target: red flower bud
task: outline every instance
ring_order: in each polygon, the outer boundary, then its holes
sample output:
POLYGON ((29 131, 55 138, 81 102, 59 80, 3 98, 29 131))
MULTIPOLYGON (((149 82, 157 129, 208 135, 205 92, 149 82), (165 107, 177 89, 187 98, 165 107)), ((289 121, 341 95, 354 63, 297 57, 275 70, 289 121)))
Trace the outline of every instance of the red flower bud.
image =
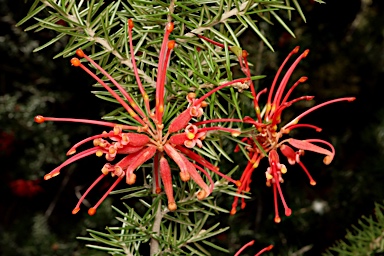
POLYGON ((190 113, 190 109, 189 108, 185 110, 180 114, 180 115, 173 120, 168 129, 169 132, 172 133, 179 131, 187 126, 192 117, 190 113))
POLYGON ((177 208, 173 195, 173 189, 171 171, 170 167, 167 160, 163 157, 160 160, 160 176, 162 180, 164 186, 164 190, 166 194, 168 201, 168 209, 171 211, 175 211, 177 208))
POLYGON ((138 154, 138 156, 129 166, 126 171, 127 183, 127 184, 132 185, 135 181, 136 174, 135 176, 133 173, 134 171, 145 162, 153 157, 157 150, 157 148, 153 146, 149 146, 145 148, 138 154))

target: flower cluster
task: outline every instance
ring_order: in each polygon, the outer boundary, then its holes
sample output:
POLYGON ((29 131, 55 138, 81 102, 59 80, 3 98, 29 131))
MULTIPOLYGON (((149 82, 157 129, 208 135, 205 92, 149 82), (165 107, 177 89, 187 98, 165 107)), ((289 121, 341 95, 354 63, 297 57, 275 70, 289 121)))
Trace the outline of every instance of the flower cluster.
MULTIPOLYGON (((247 59, 248 53, 236 46, 228 47, 237 57, 242 70, 246 77, 223 83, 199 98, 193 92, 186 94, 187 108, 169 122, 164 123, 164 104, 166 75, 172 52, 176 44, 174 40, 168 40, 174 25, 170 21, 166 26, 158 60, 155 102, 152 110, 150 99, 142 83, 136 63, 132 38, 133 21, 128 19, 128 27, 130 56, 137 85, 144 103, 143 109, 135 102, 131 95, 107 72, 80 49, 75 52, 80 58, 84 58, 110 80, 119 92, 114 90, 88 68, 77 57, 70 60, 73 66, 82 68, 109 92, 124 108, 138 125, 130 125, 94 120, 35 116, 35 122, 40 123, 47 121, 61 121, 93 124, 108 127, 112 130, 86 138, 72 147, 66 155, 74 155, 45 176, 46 180, 58 175, 63 167, 79 159, 95 154, 99 157, 105 155, 107 162, 101 169, 101 174, 85 192, 72 212, 77 213, 83 200, 93 187, 109 173, 117 179, 95 206, 89 209, 88 214, 93 215, 100 204, 125 176, 126 184, 133 185, 136 180, 135 170, 152 158, 154 162, 153 177, 157 193, 161 193, 160 178, 168 201, 168 208, 171 212, 177 209, 173 193, 172 176, 168 159, 172 159, 180 169, 180 177, 182 181, 193 180, 201 189, 196 195, 199 200, 206 198, 213 190, 214 183, 206 169, 237 185, 239 194, 250 191, 252 173, 258 166, 261 159, 267 157, 270 165, 265 172, 266 184, 273 188, 275 213, 275 223, 281 222, 278 209, 278 197, 280 197, 287 217, 292 214, 286 202, 280 185, 283 181, 283 174, 287 172, 287 167, 281 163, 278 151, 286 158, 289 164, 299 164, 308 177, 311 185, 317 184, 300 159, 306 150, 324 155, 324 164, 330 164, 335 154, 335 149, 329 142, 314 138, 302 140, 291 138, 282 138, 296 128, 309 128, 320 132, 321 128, 311 124, 299 123, 303 117, 324 106, 341 101, 354 101, 353 97, 340 98, 328 101, 312 107, 283 125, 281 117, 284 110, 296 102, 313 100, 314 96, 304 96, 292 99, 290 98, 295 88, 306 81, 308 77, 302 77, 287 90, 287 85, 292 73, 301 60, 308 55, 310 50, 306 50, 298 56, 277 85, 278 78, 289 59, 299 51, 299 46, 292 50, 280 67, 269 90, 266 103, 262 111, 259 104, 260 97, 268 91, 265 89, 257 93, 251 78, 251 74, 247 59), (248 154, 249 161, 239 181, 234 180, 219 171, 217 167, 192 150, 196 147, 201 148, 208 132, 213 130, 227 132, 234 136, 241 135, 240 130, 218 126, 205 126, 209 124, 226 121, 250 124, 255 128, 252 133, 243 134, 242 141, 248 154), (249 86, 252 94, 255 118, 247 117, 241 119, 227 118, 195 121, 204 115, 205 100, 214 93, 228 86, 238 87, 239 84, 249 86), (79 146, 92 141, 95 147, 76 153, 79 146), (117 163, 112 164, 117 155, 124 155, 117 163), (210 185, 205 182, 200 173, 206 175, 210 185)), ((235 197, 230 214, 236 214, 239 197, 235 197)), ((224 45, 198 34, 198 37, 220 47, 224 45)), ((242 197, 241 209, 245 207, 245 201, 242 197)), ((235 152, 239 151, 241 145, 237 145, 235 152)))
MULTIPOLYGON (((301 77, 285 92, 289 80, 293 72, 300 61, 308 55, 309 50, 305 50, 293 63, 288 69, 277 88, 275 88, 279 77, 284 67, 291 57, 299 51, 299 47, 294 48, 285 59, 275 76, 268 94, 267 102, 262 112, 259 103, 259 99, 261 95, 267 92, 267 88, 257 93, 251 78, 251 74, 247 59, 248 53, 236 46, 228 47, 228 50, 232 51, 237 57, 242 71, 249 79, 250 88, 253 98, 253 102, 256 118, 246 117, 241 120, 232 119, 232 121, 239 121, 253 125, 257 132, 244 137, 241 141, 247 145, 245 148, 248 153, 249 160, 245 169, 242 174, 237 192, 244 193, 250 191, 251 177, 254 170, 258 167, 260 160, 264 157, 268 157, 270 167, 268 167, 265 173, 267 186, 272 186, 274 195, 275 218, 273 218, 277 224, 282 220, 279 215, 277 199, 279 194, 285 210, 285 215, 290 216, 292 211, 288 206, 284 198, 280 184, 284 182, 282 175, 287 172, 286 166, 280 163, 278 149, 287 159, 289 165, 299 164, 308 177, 311 185, 316 185, 315 181, 310 174, 305 165, 301 161, 300 156, 304 155, 305 150, 314 152, 325 155, 323 162, 327 165, 331 163, 335 154, 335 150, 332 144, 326 141, 314 138, 302 140, 298 140, 293 138, 282 139, 283 136, 289 134, 293 129, 300 128, 310 128, 320 133, 321 128, 311 124, 299 123, 301 119, 313 111, 330 104, 343 101, 354 101, 354 97, 337 98, 314 106, 299 115, 284 125, 280 126, 282 121, 281 116, 284 110, 299 101, 308 101, 313 100, 314 96, 306 96, 290 99, 291 94, 298 85, 307 81, 308 77, 301 77)), ((199 35, 200 38, 224 49, 224 44, 219 43, 203 36, 199 35)), ((239 197, 235 197, 232 205, 231 214, 235 214, 238 203, 239 197)), ((243 209, 246 204, 244 198, 242 198, 241 208, 243 209)), ((236 145, 235 153, 240 150, 240 146, 236 145)))
MULTIPOLYGON (((285 165, 280 163, 280 158, 278 153, 278 149, 287 159, 290 165, 299 164, 308 177, 311 185, 316 185, 316 183, 303 163, 300 158, 306 150, 325 155, 323 162, 327 165, 333 160, 335 153, 333 145, 326 141, 314 138, 302 140, 298 140, 293 138, 282 139, 283 136, 289 134, 293 129, 300 128, 310 128, 320 133, 321 128, 311 124, 299 123, 301 119, 313 111, 330 104, 343 101, 354 101, 354 97, 339 98, 316 105, 305 111, 284 125, 280 125, 282 121, 281 116, 284 110, 299 101, 308 101, 313 100, 314 96, 306 96, 290 99, 291 94, 298 85, 307 81, 307 77, 300 77, 286 92, 286 88, 291 75, 300 61, 308 55, 309 49, 302 52, 289 68, 281 80, 279 85, 275 89, 279 77, 286 64, 293 55, 299 52, 299 47, 294 48, 286 58, 276 74, 268 94, 267 102, 262 112, 259 103, 259 99, 261 95, 267 92, 267 88, 257 93, 251 78, 251 73, 247 59, 248 53, 236 46, 228 46, 228 50, 232 51, 237 57, 242 71, 249 79, 249 85, 253 98, 253 102, 256 118, 246 117, 241 120, 231 119, 231 121, 247 123, 253 125, 256 131, 244 136, 241 141, 247 145, 245 149, 248 153, 249 160, 242 174, 237 192, 241 194, 250 191, 251 178, 253 172, 258 166, 262 158, 267 157, 270 165, 265 172, 266 181, 266 185, 273 188, 275 213, 274 221, 278 224, 281 220, 278 209, 278 197, 279 195, 284 207, 286 216, 290 216, 292 212, 285 201, 280 184, 284 182, 282 175, 286 173, 287 169, 285 165)), ((203 36, 199 35, 199 38, 224 49, 225 45, 203 36)), ((232 215, 236 213, 239 197, 235 197, 232 206, 231 213, 232 215)), ((241 208, 244 209, 246 204, 244 198, 241 198, 241 208)), ((235 152, 240 151, 240 145, 236 145, 235 152)))
MULTIPOLYGON (((253 97, 253 103, 256 115, 255 119, 246 116, 243 121, 252 124, 257 131, 243 138, 242 141, 248 145, 245 148, 248 153, 249 160, 247 165, 241 176, 241 186, 238 187, 238 193, 248 192, 250 189, 251 177, 254 169, 258 167, 259 163, 262 158, 267 157, 270 165, 265 172, 267 186, 272 186, 274 197, 275 216, 274 220, 278 224, 281 220, 278 209, 278 195, 284 207, 286 216, 291 215, 291 210, 288 206, 284 198, 280 184, 284 181, 282 175, 287 172, 287 167, 281 163, 278 151, 287 158, 289 164, 299 164, 308 177, 311 185, 315 185, 316 183, 301 160, 300 158, 306 151, 310 151, 324 155, 324 163, 328 165, 333 160, 335 153, 335 149, 329 142, 319 139, 313 138, 302 140, 291 138, 283 139, 282 137, 288 134, 293 130, 299 128, 310 128, 318 132, 322 129, 312 124, 299 123, 303 117, 320 108, 333 103, 344 101, 354 101, 354 97, 339 98, 332 100, 313 106, 282 126, 282 121, 281 116, 284 110, 299 101, 309 101, 313 99, 313 96, 306 96, 290 99, 291 94, 298 85, 306 81, 308 77, 302 77, 287 90, 286 89, 287 85, 292 73, 300 61, 308 55, 309 49, 300 54, 287 71, 276 88, 278 78, 284 67, 292 55, 298 53, 300 47, 295 47, 286 58, 277 73, 269 90, 266 105, 261 112, 259 105, 259 99, 268 89, 264 89, 257 94, 252 81, 250 85, 253 97)), ((239 58, 242 69, 245 74, 250 78, 250 71, 247 60, 247 54, 244 50, 242 54, 239 58)), ((232 207, 231 214, 235 214, 239 198, 235 197, 232 207)), ((245 202, 242 197, 241 209, 245 207, 245 202)), ((235 151, 241 150, 238 145, 235 151)))
POLYGON ((49 173, 43 178, 47 180, 58 175, 63 167, 85 157, 95 154, 99 157, 104 156, 108 162, 102 167, 100 175, 85 192, 74 209, 73 214, 79 212, 81 203, 94 186, 110 173, 116 180, 102 197, 88 212, 91 215, 95 214, 97 208, 124 177, 127 184, 132 185, 136 180, 135 170, 152 158, 154 162, 154 170, 153 179, 155 183, 157 193, 161 192, 160 183, 161 179, 168 202, 168 208, 171 212, 177 209, 173 193, 171 169, 167 158, 172 159, 180 169, 180 178, 184 181, 193 180, 201 189, 197 194, 197 198, 201 200, 207 197, 213 191, 213 182, 205 168, 240 186, 240 182, 233 179, 220 172, 218 168, 198 154, 193 151, 194 147, 203 147, 203 141, 209 131, 222 131, 237 136, 241 133, 236 129, 227 128, 218 126, 206 126, 206 124, 215 122, 215 120, 207 120, 193 123, 193 119, 203 116, 203 108, 207 106, 205 99, 217 91, 229 86, 250 82, 248 77, 224 83, 197 99, 196 93, 188 93, 186 97, 189 104, 187 108, 173 119, 169 124, 164 124, 164 96, 167 70, 170 60, 171 53, 175 46, 175 40, 168 40, 173 28, 173 23, 169 22, 166 26, 158 61, 156 86, 155 107, 151 110, 149 97, 141 81, 135 59, 132 38, 133 21, 128 19, 128 27, 130 51, 130 55, 137 84, 144 102, 144 109, 137 105, 131 95, 110 75, 104 69, 81 50, 76 51, 77 56, 85 59, 111 81, 118 91, 114 90, 87 67, 77 57, 71 60, 72 65, 81 68, 91 76, 113 96, 137 123, 137 125, 130 125, 101 121, 81 119, 35 116, 35 122, 40 123, 47 121, 60 121, 92 124, 107 127, 112 130, 86 138, 74 145, 67 153, 71 157, 49 173), (88 142, 93 142, 93 147, 76 154, 77 148, 88 142), (111 164, 119 155, 124 155, 117 163, 111 164), (210 185, 205 182, 200 173, 206 175, 210 185))

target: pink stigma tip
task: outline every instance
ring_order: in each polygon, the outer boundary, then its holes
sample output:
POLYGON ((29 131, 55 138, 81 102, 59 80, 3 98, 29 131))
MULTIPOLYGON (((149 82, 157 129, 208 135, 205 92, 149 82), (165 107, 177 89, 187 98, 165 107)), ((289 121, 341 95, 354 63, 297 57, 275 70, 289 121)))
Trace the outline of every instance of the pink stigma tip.
POLYGON ((67 156, 72 155, 76 153, 76 149, 71 149, 67 152, 66 156, 67 154, 67 156))
POLYGON ((80 208, 78 207, 77 207, 72 210, 72 214, 75 214, 79 212, 80 208))
POLYGON ((38 115, 34 117, 34 121, 37 123, 43 123, 45 120, 45 118, 43 117, 44 116, 38 115))
POLYGON ((285 215, 288 216, 290 216, 292 214, 292 210, 289 208, 288 207, 285 211, 285 215))
POLYGON ((128 22, 128 27, 132 29, 134 27, 134 23, 132 19, 129 19, 128 22))
POLYGON ((166 26, 166 30, 169 32, 172 32, 174 28, 174 26, 173 22, 169 22, 166 26))
POLYGON ((174 40, 170 40, 168 43, 168 49, 174 49, 175 45, 175 41, 174 40))
POLYGON ((83 58, 85 54, 84 53, 81 49, 77 49, 79 50, 76 50, 76 54, 81 58, 83 58))
POLYGON ((75 57, 71 59, 71 64, 76 67, 79 67, 81 64, 80 60, 77 58, 75 57))
POLYGON ((89 209, 88 212, 89 215, 92 216, 96 213, 96 209, 92 207, 92 208, 89 209))

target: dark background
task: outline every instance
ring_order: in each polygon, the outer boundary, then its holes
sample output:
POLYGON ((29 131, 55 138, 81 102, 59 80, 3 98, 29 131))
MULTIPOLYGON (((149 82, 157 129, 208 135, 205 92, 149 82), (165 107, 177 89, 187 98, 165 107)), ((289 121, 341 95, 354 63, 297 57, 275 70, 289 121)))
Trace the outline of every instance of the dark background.
MULTIPOLYGON (((307 116, 305 122, 320 126, 324 130, 319 134, 303 130, 293 135, 298 138, 321 138, 331 142, 336 148, 335 160, 328 166, 323 165, 321 156, 309 153, 301 158, 317 182, 317 186, 311 186, 299 166, 290 166, 283 187, 286 198, 293 211, 292 217, 286 218, 277 226, 273 221, 273 198, 271 189, 265 186, 264 172, 267 167, 265 160, 255 172, 252 185, 253 199, 248 201, 246 209, 238 212, 234 217, 218 216, 219 220, 231 226, 231 231, 217 238, 217 242, 235 249, 252 239, 256 239, 255 249, 248 249, 247 254, 271 243, 275 245, 273 255, 299 255, 300 250, 307 255, 319 255, 328 247, 345 235, 345 230, 363 214, 372 214, 374 202, 382 202, 384 193, 383 155, 384 139, 384 108, 382 91, 384 51, 384 2, 380 0, 340 0, 319 4, 309 1, 302 1, 307 23, 303 22, 297 14, 293 14, 292 22, 288 23, 298 37, 293 39, 276 21, 275 26, 264 26, 266 33, 275 49, 273 54, 264 46, 261 57, 261 73, 268 76, 259 83, 260 89, 269 86, 278 67, 290 50, 299 44, 302 50, 309 48, 311 53, 298 66, 292 77, 309 76, 308 82, 297 89, 297 95, 315 95, 316 104, 338 97, 357 96, 356 102, 330 105, 307 116), (322 212, 314 211, 314 205, 319 205, 322 212)), ((114 106, 97 99, 90 92, 93 81, 80 71, 70 66, 69 59, 51 59, 63 48, 64 40, 37 53, 32 50, 56 35, 47 29, 38 33, 24 32, 25 26, 19 28, 14 25, 25 16, 31 3, 18 0, 0 0, 0 239, 0 255, 106 255, 98 251, 86 249, 83 242, 76 239, 77 236, 87 236, 86 228, 101 230, 107 225, 113 225, 115 213, 110 209, 110 203, 119 204, 118 196, 109 197, 95 216, 89 217, 84 209, 75 216, 71 212, 77 201, 76 192, 85 188, 95 179, 103 163, 100 159, 84 160, 65 168, 57 178, 44 182, 42 177, 65 159, 65 154, 70 145, 94 133, 91 126, 61 123, 34 124, 33 117, 38 114, 49 116, 97 119, 103 114, 112 110, 114 106)), ((260 48, 259 41, 251 31, 242 37, 243 47, 249 51, 252 62, 256 63, 260 48)), ((90 204, 94 204, 110 184, 107 180, 89 196, 90 204)), ((299 104, 286 113, 286 119, 306 109, 299 104)))

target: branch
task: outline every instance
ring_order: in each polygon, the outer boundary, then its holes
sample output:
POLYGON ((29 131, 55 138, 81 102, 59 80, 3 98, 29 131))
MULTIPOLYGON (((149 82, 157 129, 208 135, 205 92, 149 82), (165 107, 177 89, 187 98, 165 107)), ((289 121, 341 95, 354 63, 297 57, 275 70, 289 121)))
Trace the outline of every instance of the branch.
MULTIPOLYGON (((157 206, 155 206, 155 217, 153 223, 152 230, 153 234, 151 235, 150 248, 150 255, 152 256, 158 254, 159 250, 159 242, 156 237, 160 236, 160 228, 163 215, 162 216, 161 207, 161 199, 160 199, 157 206)), ((157 185, 157 181, 153 180, 152 183, 152 194, 156 194, 157 185)), ((154 172, 159 170, 155 170, 156 163, 154 162, 152 170, 153 172, 152 177, 156 177, 159 178, 157 174, 156 176, 154 172)), ((154 161, 157 161, 159 160, 155 157, 154 161)), ((153 198, 153 203, 155 202, 155 198, 153 198)))

